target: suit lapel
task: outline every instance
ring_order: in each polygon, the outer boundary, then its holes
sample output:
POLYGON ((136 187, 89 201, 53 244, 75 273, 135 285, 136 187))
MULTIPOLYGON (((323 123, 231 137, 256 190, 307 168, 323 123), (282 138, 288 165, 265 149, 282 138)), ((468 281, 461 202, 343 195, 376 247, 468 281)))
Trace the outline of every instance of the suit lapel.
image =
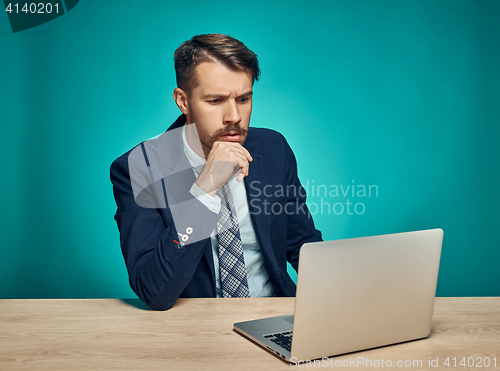
POLYGON ((262 238, 262 241, 259 241, 260 244, 266 246, 270 243, 270 215, 266 215, 262 207, 262 203, 264 195, 263 193, 263 189, 267 183, 266 175, 264 171, 262 155, 252 154, 253 160, 250 164, 249 175, 244 178, 249 210, 255 230, 257 236, 262 238))
POLYGON ((253 161, 250 164, 248 176, 244 178, 245 185, 249 210, 254 229, 266 262, 268 262, 272 268, 275 277, 279 280, 279 268, 272 249, 271 236, 271 215, 270 210, 264 210, 263 203, 265 199, 264 188, 268 183, 264 165, 264 159, 261 155, 254 153, 254 142, 248 139, 245 146, 253 157, 253 161))

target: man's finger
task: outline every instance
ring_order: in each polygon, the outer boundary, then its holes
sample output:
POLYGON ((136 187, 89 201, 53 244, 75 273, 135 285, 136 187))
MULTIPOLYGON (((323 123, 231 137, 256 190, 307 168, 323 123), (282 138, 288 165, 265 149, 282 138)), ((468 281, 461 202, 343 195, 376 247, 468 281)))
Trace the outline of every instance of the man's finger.
POLYGON ((235 142, 218 141, 213 144, 218 143, 220 146, 221 144, 230 146, 231 147, 236 151, 242 152, 249 162, 251 162, 253 161, 253 157, 251 155, 248 150, 239 143, 235 142))

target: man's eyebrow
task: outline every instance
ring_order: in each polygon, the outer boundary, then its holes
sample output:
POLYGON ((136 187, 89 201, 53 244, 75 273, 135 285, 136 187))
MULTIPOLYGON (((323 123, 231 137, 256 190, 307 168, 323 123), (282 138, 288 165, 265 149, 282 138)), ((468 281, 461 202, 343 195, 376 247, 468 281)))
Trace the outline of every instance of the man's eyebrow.
MULTIPOLYGON (((207 94, 202 96, 202 99, 221 99, 226 98, 230 95, 224 94, 219 94, 215 93, 213 94, 207 94)), ((253 95, 253 91, 251 90, 250 90, 238 96, 238 97, 251 96, 253 95)))
POLYGON ((248 91, 239 96, 240 97, 247 96, 251 96, 253 95, 253 91, 251 90, 249 91, 248 91))
POLYGON ((226 98, 230 95, 220 94, 207 94, 202 96, 202 99, 215 99, 226 98))

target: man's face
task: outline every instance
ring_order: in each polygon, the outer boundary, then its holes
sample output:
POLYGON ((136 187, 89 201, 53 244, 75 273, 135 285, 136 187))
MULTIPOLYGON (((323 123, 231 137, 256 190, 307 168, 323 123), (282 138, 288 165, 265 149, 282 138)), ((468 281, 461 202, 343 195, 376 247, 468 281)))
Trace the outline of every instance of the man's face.
POLYGON ((228 141, 237 142, 243 145, 247 136, 252 109, 252 90, 253 80, 250 73, 243 71, 233 71, 218 63, 202 62, 196 68, 196 77, 199 84, 187 94, 187 107, 186 114, 188 124, 195 123, 202 146, 206 158, 215 141, 228 141))

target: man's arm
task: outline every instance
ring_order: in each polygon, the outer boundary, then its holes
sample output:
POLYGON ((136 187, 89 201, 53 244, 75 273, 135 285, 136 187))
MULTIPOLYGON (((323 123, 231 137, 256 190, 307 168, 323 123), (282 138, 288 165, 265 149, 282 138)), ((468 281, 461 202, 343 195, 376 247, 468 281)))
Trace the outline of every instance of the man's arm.
MULTIPOLYGON (((193 197, 189 202, 180 203, 175 205, 177 215, 175 225, 170 207, 162 209, 139 206, 133 193, 127 159, 123 157, 115 161, 111 167, 111 178, 115 199, 118 207, 115 217, 120 233, 120 240, 123 254, 129 275, 130 285, 139 298, 154 309, 163 310, 169 309, 175 302, 189 282, 195 271, 203 253, 203 247, 219 219, 219 215, 212 212, 200 202, 193 197), (184 234, 191 232, 192 240, 197 241, 193 243, 182 243, 176 228, 176 224, 179 229, 179 233, 184 234)), ((152 199, 164 197, 164 194, 158 194, 155 189, 163 190, 165 186, 157 183, 142 192, 140 197, 152 199)), ((141 205, 148 204, 142 200, 141 205)))

